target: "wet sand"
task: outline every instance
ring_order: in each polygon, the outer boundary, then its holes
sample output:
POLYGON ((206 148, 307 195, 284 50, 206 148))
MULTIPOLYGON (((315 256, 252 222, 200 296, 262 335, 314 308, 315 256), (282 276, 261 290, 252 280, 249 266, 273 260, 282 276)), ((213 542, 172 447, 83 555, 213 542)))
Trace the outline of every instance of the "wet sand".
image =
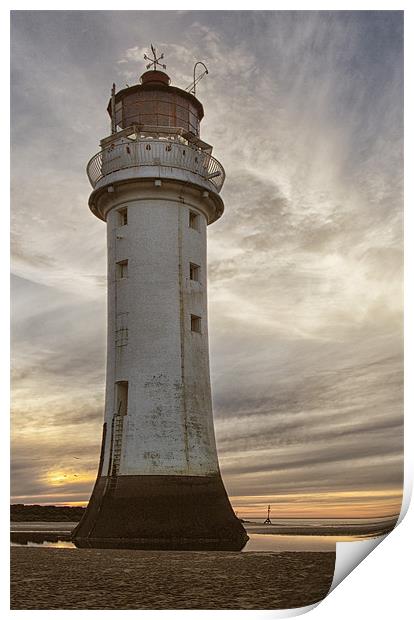
POLYGON ((149 551, 13 547, 11 551, 11 609, 269 609, 295 608, 312 604, 324 598, 329 590, 335 566, 335 552, 258 552, 244 553, 222 552, 163 552, 149 551))
POLYGON ((271 525, 251 524, 244 524, 245 529, 249 533, 297 536, 316 536, 343 537, 370 538, 384 535, 390 533, 396 525, 397 519, 384 522, 372 522, 364 524, 341 525, 309 526, 305 527, 302 525, 295 526, 294 523, 288 525, 284 524, 279 524, 276 522, 271 525))

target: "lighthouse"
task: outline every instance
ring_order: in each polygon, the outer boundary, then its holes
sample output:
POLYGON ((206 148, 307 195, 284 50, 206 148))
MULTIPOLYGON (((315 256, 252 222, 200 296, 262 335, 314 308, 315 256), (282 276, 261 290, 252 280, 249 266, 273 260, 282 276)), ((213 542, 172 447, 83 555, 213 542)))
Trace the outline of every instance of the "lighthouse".
POLYGON ((92 213, 106 223, 108 264, 107 357, 105 408, 101 450, 97 478, 86 512, 71 536, 78 547, 162 549, 204 549, 241 550, 248 538, 229 501, 220 473, 215 440, 212 410, 208 343, 206 242, 207 226, 221 218, 224 208, 220 193, 225 177, 223 166, 212 156, 212 146, 200 139, 200 123, 205 112, 195 93, 196 77, 190 91, 173 86, 153 47, 153 59, 138 83, 116 92, 114 84, 108 106, 112 133, 100 141, 101 150, 88 162, 87 171, 93 190, 88 202, 92 213))

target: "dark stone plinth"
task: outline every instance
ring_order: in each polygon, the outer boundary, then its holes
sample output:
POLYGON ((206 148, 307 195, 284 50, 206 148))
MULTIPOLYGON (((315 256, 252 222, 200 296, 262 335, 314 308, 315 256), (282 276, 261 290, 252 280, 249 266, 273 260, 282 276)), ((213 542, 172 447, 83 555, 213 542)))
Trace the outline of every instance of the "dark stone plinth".
POLYGON ((233 511, 220 475, 204 476, 155 475, 119 476, 115 479, 104 477, 98 478, 87 509, 81 521, 72 534, 73 542, 79 547, 189 550, 241 550, 249 538, 233 511))

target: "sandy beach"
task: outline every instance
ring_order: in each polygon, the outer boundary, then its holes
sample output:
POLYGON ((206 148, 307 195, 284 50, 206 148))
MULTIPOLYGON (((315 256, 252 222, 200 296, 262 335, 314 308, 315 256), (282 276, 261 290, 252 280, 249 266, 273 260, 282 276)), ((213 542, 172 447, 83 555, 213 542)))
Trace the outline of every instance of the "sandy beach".
POLYGON ((244 553, 220 552, 164 552, 121 550, 79 550, 56 548, 12 547, 11 552, 11 609, 278 609, 305 606, 322 600, 329 590, 335 566, 335 553, 325 552, 244 553))
POLYGON ((334 572, 336 540, 344 540, 373 535, 392 529, 395 518, 377 520, 360 520, 352 523, 314 520, 282 520, 268 527, 259 522, 245 523, 250 539, 243 552, 193 552, 85 549, 76 549, 69 540, 76 522, 12 522, 11 575, 11 609, 279 609, 305 606, 322 600, 329 590, 334 572))

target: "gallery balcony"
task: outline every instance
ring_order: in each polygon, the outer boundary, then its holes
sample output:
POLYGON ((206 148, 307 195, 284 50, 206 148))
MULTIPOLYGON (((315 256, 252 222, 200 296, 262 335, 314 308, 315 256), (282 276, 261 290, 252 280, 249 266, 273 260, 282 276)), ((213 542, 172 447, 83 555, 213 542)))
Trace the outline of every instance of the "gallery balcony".
POLYGON ((104 140, 102 150, 91 158, 87 166, 87 172, 89 180, 93 188, 97 189, 107 184, 124 178, 143 177, 177 178, 186 182, 194 182, 213 192, 219 193, 225 180, 225 172, 223 167, 207 150, 183 140, 181 136, 174 136, 163 137, 159 135, 156 137, 137 137, 133 139, 122 138, 114 139, 107 147, 104 140))

